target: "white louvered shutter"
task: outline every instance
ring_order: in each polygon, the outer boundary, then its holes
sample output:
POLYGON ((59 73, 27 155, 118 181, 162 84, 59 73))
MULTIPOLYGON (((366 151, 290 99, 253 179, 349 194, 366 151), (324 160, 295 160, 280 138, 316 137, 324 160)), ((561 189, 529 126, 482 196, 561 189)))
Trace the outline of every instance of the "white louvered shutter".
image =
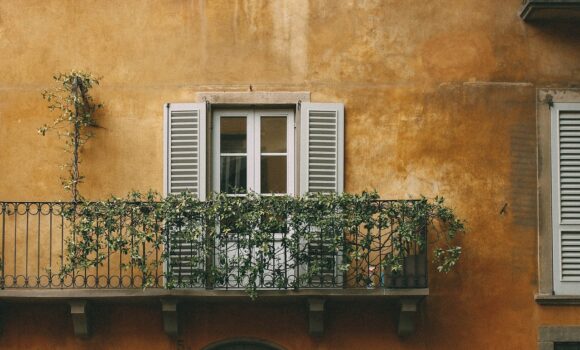
POLYGON ((302 194, 316 192, 339 193, 343 192, 344 164, 344 105, 339 103, 301 103, 301 121, 300 184, 300 190, 302 194))
POLYGON ((556 103, 552 108, 552 176, 553 181, 552 196, 552 214, 554 243, 553 247, 554 279, 554 293, 561 295, 580 295, 580 289, 580 104, 562 103, 556 103))
MULTIPOLYGON (((300 193, 343 193, 344 163, 344 105, 337 103, 302 103, 300 107, 301 116, 300 169, 300 193)), ((314 288, 341 287, 344 280, 343 272, 338 268, 342 261, 342 253, 332 250, 330 241, 333 237, 325 236, 318 228, 312 227, 312 232, 320 235, 320 239, 316 239, 310 242, 307 247, 309 254, 321 258, 321 270, 312 279, 309 286, 314 288)), ((301 266, 302 273, 308 271, 309 266, 301 266)))
POLYGON ((175 103, 166 105, 165 118, 165 135, 166 139, 165 146, 165 194, 188 191, 193 193, 204 201, 206 195, 205 176, 206 140, 206 105, 202 103, 175 103))
MULTIPOLYGON (((201 200, 205 200, 206 194, 206 105, 202 103, 174 103, 165 105, 164 132, 165 137, 164 150, 164 194, 175 194, 187 191, 195 195, 201 200)), ((168 272, 170 272, 177 287, 203 287, 204 281, 197 277, 203 274, 204 262, 192 262, 192 257, 201 256, 203 241, 200 236, 199 242, 186 242, 173 238, 169 248, 168 272)), ((170 228, 175 231, 180 228, 170 228)))

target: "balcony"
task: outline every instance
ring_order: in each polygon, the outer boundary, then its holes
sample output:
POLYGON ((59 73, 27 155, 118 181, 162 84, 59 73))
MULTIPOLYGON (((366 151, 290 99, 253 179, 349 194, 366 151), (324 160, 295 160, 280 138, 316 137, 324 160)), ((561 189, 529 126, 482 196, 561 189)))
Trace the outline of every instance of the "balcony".
POLYGON ((565 20, 580 20, 580 0, 524 0, 523 6, 520 10, 520 17, 526 21, 565 20))
MULTIPOLYGON (((341 229, 329 233, 312 226, 308 238, 295 238, 291 229, 283 225, 266 234, 272 240, 255 242, 243 234, 212 232, 207 225, 202 234, 186 240, 182 234, 193 226, 187 220, 169 221, 155 216, 153 225, 141 229, 148 232, 148 240, 135 241, 131 231, 145 224, 134 217, 134 213, 154 213, 157 203, 127 202, 113 219, 122 222, 117 231, 98 229, 107 225, 108 215, 97 217, 94 232, 90 232, 92 243, 90 249, 76 245, 80 239, 72 228, 84 219, 82 210, 72 203, 58 202, 0 202, 1 257, 0 282, 0 296, 5 300, 60 300, 71 302, 71 310, 84 308, 87 301, 114 299, 161 299, 165 309, 176 311, 176 302, 194 298, 228 300, 252 297, 277 300, 304 299, 308 301, 311 314, 320 309, 320 302, 327 299, 380 298, 410 303, 406 310, 416 310, 417 304, 428 292, 426 227, 415 233, 421 243, 393 244, 401 238, 398 228, 406 218, 381 216, 380 225, 372 227, 358 224, 347 230, 341 229), (392 269, 387 261, 400 252, 402 246, 406 252, 399 269, 392 269), (93 258, 89 264, 85 261, 70 268, 70 263, 83 254, 93 258), (121 249, 112 249, 114 243, 123 240, 127 244, 121 249), (329 248, 339 237, 340 248, 329 248), (247 264, 260 267, 248 272, 247 264)), ((371 209, 373 217, 387 212, 393 205, 406 206, 413 201, 375 201, 371 209)), ((312 334, 320 327, 315 324, 311 329, 312 334)), ((403 322, 409 322, 409 316, 404 315, 403 322)), ((83 333, 81 324, 77 333, 83 333)))

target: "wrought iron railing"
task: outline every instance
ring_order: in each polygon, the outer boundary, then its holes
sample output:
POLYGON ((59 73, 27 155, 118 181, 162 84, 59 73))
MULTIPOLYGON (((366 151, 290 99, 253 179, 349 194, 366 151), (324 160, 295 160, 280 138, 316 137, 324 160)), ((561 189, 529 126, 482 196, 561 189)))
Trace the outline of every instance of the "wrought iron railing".
MULTIPOLYGON (((0 288, 51 288, 55 289, 78 288, 114 288, 119 289, 142 288, 182 288, 227 290, 245 288, 244 276, 239 276, 235 264, 240 262, 239 258, 253 255, 260 258, 248 245, 243 235, 218 235, 187 242, 171 239, 171 230, 159 225, 158 237, 165 235, 167 243, 159 247, 143 246, 138 249, 148 250, 147 260, 141 263, 150 267, 147 274, 130 262, 130 252, 135 247, 123 252, 112 252, 108 246, 103 246, 97 253, 105 257, 98 265, 85 267, 66 273, 62 272, 67 260, 67 242, 74 239, 70 221, 64 213, 74 205, 66 202, 0 202, 0 288), (218 275, 208 273, 225 264, 230 265, 226 274, 218 275), (211 256, 195 257, 207 251, 207 245, 211 246, 211 256)), ((423 244, 410 243, 401 269, 395 273, 385 263, 386 257, 393 252, 393 240, 397 239, 396 223, 381 229, 360 227, 356 230, 344 231, 344 251, 327 249, 323 232, 319 238, 305 243, 307 253, 312 255, 317 263, 317 270, 313 274, 308 263, 295 264, 285 243, 291 232, 282 232, 272 235, 271 248, 276 251, 275 261, 263 262, 266 267, 258 279, 258 289, 314 288, 318 289, 347 288, 426 288, 428 284, 427 272, 426 229, 418 233, 423 239, 423 244), (345 261, 346 245, 360 245, 361 240, 366 240, 366 251, 358 258, 349 260, 346 269, 339 268, 345 261)), ((390 201, 376 201, 377 206, 387 205, 390 201)))

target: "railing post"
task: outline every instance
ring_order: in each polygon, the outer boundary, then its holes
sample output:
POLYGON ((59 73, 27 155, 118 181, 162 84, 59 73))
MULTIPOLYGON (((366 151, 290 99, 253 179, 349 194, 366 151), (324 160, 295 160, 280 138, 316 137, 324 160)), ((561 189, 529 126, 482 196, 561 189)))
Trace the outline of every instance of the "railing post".
MULTIPOLYGON (((347 247, 347 234, 346 230, 342 230, 342 258, 343 260, 346 256, 348 252, 347 247)), ((347 271, 343 271, 339 270, 342 274, 341 284, 342 284, 341 288, 346 289, 347 287, 347 271)), ((341 260, 341 264, 343 263, 341 260)))
MULTIPOLYGON (((155 281, 154 285, 155 289, 160 287, 159 282, 159 257, 159 246, 157 245, 155 247, 155 281)), ((155 226, 155 240, 156 244, 160 244, 159 243, 159 223, 156 216, 154 228, 155 226)), ((153 208, 154 211, 158 208, 153 208)))
POLYGON ((206 255, 204 270, 205 281, 205 289, 214 289, 215 285, 214 277, 212 272, 215 259, 215 239, 212 239, 208 231, 210 226, 202 218, 201 222, 203 235, 203 244, 205 245, 204 250, 210 253, 206 255))
MULTIPOLYGON (((72 236, 72 243, 76 245, 76 234, 75 230, 77 211, 77 203, 73 201, 72 208, 72 219, 70 224, 72 236)), ((71 285, 73 288, 76 287, 76 274, 75 269, 71 269, 72 280, 71 285)), ((64 257, 64 250, 63 252, 63 259, 64 257)), ((63 226, 63 231, 64 229, 64 224, 63 226)))
POLYGON ((422 286, 426 288, 427 287, 428 287, 428 238, 428 228, 426 224, 426 222, 423 226, 423 234, 424 244, 422 254, 423 258, 424 270, 424 280, 422 286))
POLYGON ((170 279, 173 279, 172 272, 171 264, 172 264, 170 257, 170 247, 171 243, 170 241, 169 226, 165 225, 162 233, 165 237, 163 250, 165 251, 161 254, 165 256, 165 263, 163 267, 164 283, 164 287, 166 290, 171 283, 170 279))

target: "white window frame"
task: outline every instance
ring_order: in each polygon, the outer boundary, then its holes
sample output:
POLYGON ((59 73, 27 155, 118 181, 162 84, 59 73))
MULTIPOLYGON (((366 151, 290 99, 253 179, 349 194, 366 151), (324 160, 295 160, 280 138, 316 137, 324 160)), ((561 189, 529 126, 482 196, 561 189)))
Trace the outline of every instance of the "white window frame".
MULTIPOLYGON (((256 108, 252 109, 217 109, 212 112, 212 123, 213 127, 212 134, 212 190, 218 193, 221 191, 220 184, 220 164, 221 156, 226 154, 221 154, 220 145, 220 122, 221 118, 235 117, 246 117, 246 140, 247 148, 245 153, 247 161, 247 181, 246 186, 248 191, 251 191, 261 195, 261 143, 260 130, 262 117, 286 117, 287 123, 286 129, 287 145, 286 159, 287 163, 286 186, 286 194, 291 195, 296 194, 295 171, 295 113, 293 109, 279 109, 256 108)), ((282 155, 282 153, 266 153, 266 155, 282 155)))

